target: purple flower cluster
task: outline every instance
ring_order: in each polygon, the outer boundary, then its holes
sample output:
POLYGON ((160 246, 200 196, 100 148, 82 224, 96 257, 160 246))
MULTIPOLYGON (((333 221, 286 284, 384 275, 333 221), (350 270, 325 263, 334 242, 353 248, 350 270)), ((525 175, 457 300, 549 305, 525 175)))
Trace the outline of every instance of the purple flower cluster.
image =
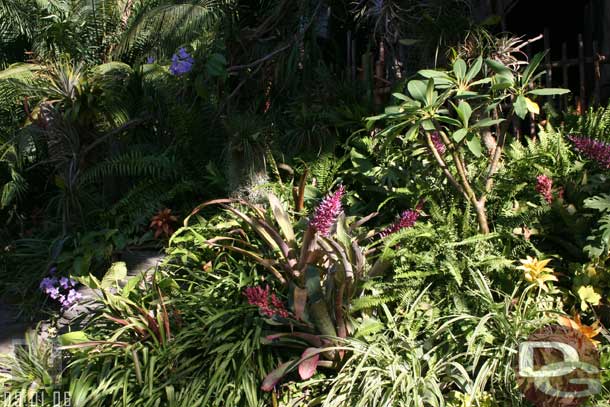
POLYGON ((605 142, 589 138, 574 136, 568 136, 569 139, 574 145, 577 150, 590 159, 597 162, 600 166, 606 169, 610 169, 610 144, 605 142))
POLYGON ((272 318, 275 315, 285 318, 289 316, 289 314, 281 300, 273 293, 270 294, 268 286, 264 288, 257 286, 255 287, 249 287, 245 289, 243 294, 247 297, 249 304, 259 307, 261 313, 272 318))
POLYGON ((444 143, 442 141, 437 131, 430 134, 433 145, 441 156, 442 155, 446 152, 446 147, 444 143))
POLYGON ((146 63, 149 64, 153 64, 155 62, 155 58, 152 56, 148 56, 146 60, 146 63))
POLYGON ((538 175, 537 178, 537 183, 535 188, 538 193, 543 196, 543 198, 550 204, 553 200, 552 190, 553 184, 553 180, 545 175, 538 175))
POLYGON ((51 298, 58 301, 64 310, 69 308, 82 298, 81 294, 77 292, 75 288, 77 283, 75 280, 65 277, 57 278, 59 277, 47 277, 42 280, 40 284, 40 289, 51 298))
POLYGON ((314 227, 321 235, 328 236, 332 227, 342 210, 342 206, 341 202, 342 198, 345 193, 345 189, 343 185, 341 185, 334 194, 330 194, 325 197, 315 211, 313 218, 310 222, 310 225, 314 227))
POLYGON ((190 72, 192 68, 194 63, 194 59, 184 48, 180 48, 177 54, 172 55, 172 63, 169 69, 172 75, 179 76, 184 74, 190 72))
POLYGON ((381 232, 379 233, 382 238, 397 232, 405 228, 409 228, 413 226, 420 216, 418 211, 412 210, 408 210, 403 212, 398 220, 393 224, 381 232))

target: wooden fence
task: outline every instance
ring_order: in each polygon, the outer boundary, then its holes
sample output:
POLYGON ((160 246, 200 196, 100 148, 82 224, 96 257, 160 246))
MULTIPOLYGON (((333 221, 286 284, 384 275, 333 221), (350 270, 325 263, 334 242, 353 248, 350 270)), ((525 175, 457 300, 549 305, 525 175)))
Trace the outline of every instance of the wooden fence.
POLYGON ((545 29, 543 37, 544 39, 544 48, 548 50, 544 65, 546 72, 546 87, 560 87, 572 89, 572 96, 565 95, 561 99, 561 108, 567 108, 569 105, 569 98, 573 97, 576 109, 580 111, 591 105, 596 106, 602 102, 601 97, 601 64, 610 63, 608 56, 599 54, 599 46, 597 41, 592 41, 591 48, 591 55, 585 57, 585 46, 582 34, 578 34, 576 39, 577 43, 577 56, 571 58, 568 54, 568 45, 565 41, 561 45, 561 59, 557 60, 552 60, 551 49, 551 36, 549 30, 545 29), (573 67, 578 67, 578 86, 574 86, 570 81, 569 69, 573 67), (559 73, 560 81, 555 80, 554 73, 559 73))

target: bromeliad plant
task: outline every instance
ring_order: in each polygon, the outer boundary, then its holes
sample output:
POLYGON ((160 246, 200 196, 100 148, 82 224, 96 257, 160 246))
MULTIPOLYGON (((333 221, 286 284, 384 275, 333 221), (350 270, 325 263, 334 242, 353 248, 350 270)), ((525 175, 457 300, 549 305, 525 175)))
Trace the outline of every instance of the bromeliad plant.
POLYGON ((284 306, 275 293, 270 292, 268 287, 254 287, 246 289, 244 293, 249 303, 258 307, 262 316, 268 317, 273 325, 291 326, 290 332, 280 332, 266 337, 273 344, 298 340, 307 344, 302 358, 282 364, 263 381, 263 390, 272 390, 281 377, 298 366, 300 375, 303 379, 311 378, 318 365, 330 366, 341 359, 343 352, 337 345, 338 338, 345 338, 354 331, 348 313, 351 299, 358 294, 358 282, 365 278, 371 269, 366 254, 374 252, 374 248, 363 247, 362 241, 372 242, 375 235, 382 237, 408 225, 398 222, 379 235, 374 231, 361 230, 361 226, 375 215, 358 220, 344 215, 341 201, 345 194, 345 187, 339 186, 335 192, 324 198, 309 220, 303 217, 295 223, 291 215, 299 217, 299 213, 287 211, 275 195, 268 194, 269 211, 243 200, 233 199, 220 199, 207 202, 197 207, 185 221, 185 227, 192 216, 208 205, 220 205, 239 221, 234 229, 225 235, 206 239, 204 243, 210 247, 243 255, 266 268, 284 288, 288 295, 288 308, 284 306), (263 244, 249 238, 248 234, 240 227, 246 224, 257 236, 263 244))
POLYGON ((270 271, 277 281, 289 290, 289 307, 297 321, 311 321, 316 330, 323 335, 345 337, 347 333, 343 312, 345 299, 352 291, 355 276, 363 276, 365 269, 364 251, 348 233, 359 225, 348 226, 348 220, 342 213, 341 200, 345 192, 344 187, 339 187, 336 192, 324 199, 304 229, 302 234, 295 230, 290 215, 276 196, 268 195, 269 206, 278 228, 264 210, 246 201, 234 199, 222 199, 206 202, 195 209, 191 216, 204 207, 210 205, 219 205, 242 221, 256 233, 267 248, 260 248, 250 241, 243 230, 237 229, 224 236, 217 236, 206 241, 210 246, 239 253, 252 259, 270 271), (325 289, 335 288, 325 296, 325 289), (326 301, 326 297, 332 297, 332 302, 326 301))
POLYGON ((419 71, 420 78, 407 82, 408 94, 394 93, 394 97, 400 101, 399 105, 387 107, 383 114, 368 118, 369 129, 379 120, 387 120, 388 126, 379 134, 391 143, 398 139, 407 144, 419 139, 426 145, 436 166, 441 170, 447 180, 475 209, 481 233, 490 233, 486 202, 494 186, 494 177, 501 166, 504 147, 510 135, 510 125, 517 117, 523 119, 529 114, 535 115, 540 113, 539 105, 530 98, 537 96, 559 95, 569 91, 564 89, 536 89, 536 81, 541 75, 535 73, 545 54, 537 54, 531 62, 507 66, 498 60, 478 58, 469 66, 460 58, 456 59, 450 71, 424 70, 419 71))

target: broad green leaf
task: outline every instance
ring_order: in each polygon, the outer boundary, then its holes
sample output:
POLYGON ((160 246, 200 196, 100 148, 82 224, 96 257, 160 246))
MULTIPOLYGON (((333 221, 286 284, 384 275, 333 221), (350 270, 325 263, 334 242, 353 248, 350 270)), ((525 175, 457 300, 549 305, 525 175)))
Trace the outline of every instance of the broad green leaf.
POLYGON ((601 212, 610 211, 610 194, 600 194, 602 195, 595 196, 584 200, 584 207, 591 209, 595 209, 601 212))
POLYGON ((431 120, 427 119, 425 120, 423 120, 421 124, 422 124, 423 129, 427 131, 432 131, 436 130, 436 129, 433 122, 431 120))
POLYGON ((509 68, 500 62, 495 60, 490 59, 486 59, 486 63, 489 68, 497 74, 502 75, 509 77, 513 77, 513 74, 510 68, 509 68))
POLYGON ((401 93, 397 92, 393 93, 392 92, 392 96, 400 100, 406 101, 411 103, 412 99, 405 95, 401 93))
POLYGON ((415 125, 411 127, 410 127, 408 131, 406 132, 405 137, 405 141, 411 141, 417 138, 419 131, 419 125, 415 125))
POLYGON ((461 81, 465 77, 467 68, 466 62, 463 59, 459 58, 454 62, 453 66, 453 70, 455 75, 457 79, 461 81))
POLYGON ((480 157, 482 154, 482 148, 481 143, 478 137, 478 135, 471 133, 467 139, 466 143, 469 149, 476 157, 480 157))
POLYGON ((119 284, 118 282, 125 279, 127 275, 127 267, 125 262, 114 262, 111 266, 107 272, 104 276, 101 283, 101 288, 106 289, 119 284))
POLYGON ((528 108, 526 98, 522 95, 518 95, 513 105, 515 113, 519 118, 523 119, 527 116, 528 108))
POLYGON ((456 109, 458 115, 462 121, 464 128, 468 128, 469 120, 472 114, 472 109, 470 105, 465 101, 461 100, 458 105, 456 109))
POLYGON ((412 80, 407 83, 407 88, 411 96, 415 99, 425 103, 426 102, 426 98, 427 82, 420 80, 412 80))
POLYGON ((539 114, 540 112, 540 110, 539 105, 530 99, 526 97, 525 98, 526 102, 528 111, 535 114, 539 114))
POLYGON ((469 82, 473 80, 479 73, 481 70, 483 61, 482 57, 479 56, 475 61, 473 65, 471 66, 466 75, 466 81, 469 82))
POLYGON ((90 341, 85 332, 81 331, 74 331, 59 336, 59 343, 63 346, 68 346, 90 341))
POLYGON ((101 287, 101 283, 96 277, 92 275, 87 275, 89 276, 75 276, 74 278, 79 282, 85 286, 92 289, 98 289, 101 287))
POLYGON ((321 284, 320 273, 316 267, 309 265, 306 269, 305 280, 305 284, 310 304, 321 300, 322 298, 321 284))
POLYGON ((471 87, 474 86, 478 85, 485 84, 492 82, 492 78, 486 77, 488 78, 484 78, 471 83, 470 85, 471 87))
POLYGON ((435 70, 429 69, 426 69, 418 71, 418 74, 426 78, 426 79, 431 78, 439 78, 450 79, 449 75, 446 72, 442 71, 435 70))
POLYGON ((500 123, 506 120, 504 119, 499 119, 485 118, 472 125, 471 128, 480 128, 489 127, 500 123))
POLYGON ((548 51, 538 53, 533 57, 523 73, 522 83, 524 86, 528 84, 533 74, 541 63, 547 52, 548 51))
POLYGON ((556 95, 561 95, 569 93, 570 91, 569 89, 557 88, 545 88, 543 89, 537 89, 527 92, 528 95, 551 96, 556 95))
POLYGON ((384 113, 387 115, 394 115, 399 114, 403 112, 403 110, 401 107, 397 106, 389 106, 384 109, 384 113))
POLYGON ((143 274, 139 274, 136 276, 132 277, 127 280, 127 282, 123 288, 121 294, 124 297, 128 297, 131 292, 141 281, 144 275, 143 274))
POLYGON ((275 195, 270 193, 268 196, 268 200, 273 213, 277 222, 289 245, 293 245, 296 241, 295 235, 293 230, 292 223, 283 205, 275 195))
POLYGON ((426 95, 426 101, 427 105, 431 105, 435 103, 437 96, 434 91, 434 81, 433 79, 429 79, 427 84, 426 95))
POLYGON ((458 127, 462 127, 462 122, 454 118, 446 116, 437 116, 436 118, 438 121, 458 127))
POLYGON ((465 138, 468 133, 468 130, 465 128, 463 128, 456 131, 452 134, 452 138, 457 142, 459 143, 460 142, 465 138))

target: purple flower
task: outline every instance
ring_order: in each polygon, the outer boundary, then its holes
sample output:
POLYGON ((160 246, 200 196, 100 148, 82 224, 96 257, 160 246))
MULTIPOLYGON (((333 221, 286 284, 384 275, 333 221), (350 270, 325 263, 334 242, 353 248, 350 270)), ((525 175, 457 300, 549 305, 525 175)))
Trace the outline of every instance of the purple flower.
POLYGON ((398 220, 393 224, 381 232, 379 233, 382 238, 397 232, 405 228, 409 228, 413 226, 419 217, 419 212, 414 210, 408 210, 403 212, 398 220))
POLYGON ((179 76, 184 74, 190 72, 192 68, 195 61, 189 53, 184 48, 180 48, 177 54, 172 55, 172 63, 169 69, 172 75, 179 76))
POLYGON ((46 293, 47 293, 47 291, 53 288, 54 288, 58 281, 57 278, 53 278, 47 277, 42 280, 40 284, 40 289, 46 293))
POLYGON ((543 196, 547 203, 552 203, 553 199, 552 190, 553 183, 552 179, 544 175, 538 175, 537 178, 537 183, 535 188, 537 192, 543 196))
POLYGON ((610 144, 601 141, 583 137, 573 136, 568 136, 568 138, 574 145, 576 149, 588 158, 599 163, 597 164, 606 169, 610 169, 610 144))
POLYGON ((149 64, 153 64, 155 61, 155 57, 151 56, 148 56, 146 60, 146 63, 149 64))
POLYGON ((52 287, 45 291, 48 296, 53 299, 57 299, 61 297, 60 292, 58 287, 52 287))
POLYGON ((72 287, 76 287, 77 281, 67 277, 56 278, 58 277, 48 277, 43 279, 40 284, 40 289, 52 299, 58 301, 61 305, 63 309, 69 308, 83 296, 72 287))
POLYGON ((430 134, 433 145, 441 156, 442 155, 446 152, 446 147, 444 143, 442 141, 437 131, 430 134))
POLYGON ((342 209, 341 199, 345 193, 345 189, 343 185, 341 185, 334 194, 330 194, 325 197, 315 211, 313 218, 310 222, 310 225, 314 227, 321 235, 328 236, 331 228, 334 224, 339 214, 341 213, 342 209))
POLYGON ((69 308, 82 298, 82 296, 80 293, 73 289, 71 289, 64 298, 64 296, 60 297, 60 302, 62 306, 62 308, 66 309, 69 308))
POLYGON ((61 277, 59 281, 60 286, 64 289, 69 289, 71 284, 70 283, 70 279, 66 277, 61 277))

